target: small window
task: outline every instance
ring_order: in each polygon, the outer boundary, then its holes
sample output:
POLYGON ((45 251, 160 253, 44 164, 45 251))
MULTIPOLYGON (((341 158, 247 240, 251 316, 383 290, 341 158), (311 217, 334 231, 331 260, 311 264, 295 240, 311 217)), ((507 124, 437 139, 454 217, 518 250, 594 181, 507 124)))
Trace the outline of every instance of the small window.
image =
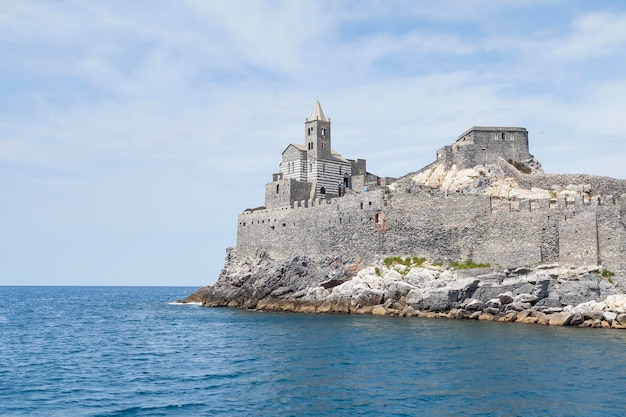
POLYGON ((502 132, 501 135, 502 140, 504 141, 505 139, 505 132, 502 132))
POLYGON ((279 191, 279 184, 277 184, 276 187, 276 192, 278 195, 279 191))
POLYGON ((320 194, 325 194, 326 192, 325 187, 322 186, 320 189, 320 194))

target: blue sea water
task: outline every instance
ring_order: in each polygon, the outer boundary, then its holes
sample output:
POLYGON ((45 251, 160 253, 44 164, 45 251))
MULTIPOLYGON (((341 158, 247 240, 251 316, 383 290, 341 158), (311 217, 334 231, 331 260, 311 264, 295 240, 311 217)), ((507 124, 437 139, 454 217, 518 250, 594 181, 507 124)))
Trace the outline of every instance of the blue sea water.
POLYGON ((626 331, 577 329, 466 321, 368 316, 283 314, 168 304, 191 293, 193 288, 151 287, 0 287, 0 416, 16 416, 368 416, 622 416, 626 414, 626 331))

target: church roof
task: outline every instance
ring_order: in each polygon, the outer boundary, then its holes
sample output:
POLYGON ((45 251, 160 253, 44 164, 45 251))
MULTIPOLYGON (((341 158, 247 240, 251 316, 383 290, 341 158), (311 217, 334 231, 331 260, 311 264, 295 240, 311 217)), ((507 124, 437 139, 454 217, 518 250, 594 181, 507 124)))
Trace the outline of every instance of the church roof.
POLYGON ((326 119, 320 104, 319 101, 316 101, 314 108, 311 115, 309 119, 309 121, 315 120, 326 121, 326 119))

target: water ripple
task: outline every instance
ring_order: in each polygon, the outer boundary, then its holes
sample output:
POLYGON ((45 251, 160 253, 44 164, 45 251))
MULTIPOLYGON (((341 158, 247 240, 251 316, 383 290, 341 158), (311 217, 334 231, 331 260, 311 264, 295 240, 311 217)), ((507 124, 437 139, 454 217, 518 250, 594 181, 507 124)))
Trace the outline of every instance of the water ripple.
POLYGON ((575 329, 445 320, 402 319, 388 317, 259 313, 229 309, 182 308, 168 303, 191 292, 189 288, 60 288, 0 287, 0 318, 0 415, 99 416, 219 415, 226 416, 312 416, 367 415, 405 416, 426 415, 451 416, 619 416, 626 406, 626 354, 623 349, 626 332, 575 329))

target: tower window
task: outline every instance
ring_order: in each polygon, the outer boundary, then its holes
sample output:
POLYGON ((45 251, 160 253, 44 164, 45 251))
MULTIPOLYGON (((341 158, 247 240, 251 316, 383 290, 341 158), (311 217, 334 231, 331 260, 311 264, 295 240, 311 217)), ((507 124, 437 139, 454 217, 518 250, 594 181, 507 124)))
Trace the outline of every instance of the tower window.
POLYGON ((279 184, 277 184, 276 187, 276 192, 278 195, 279 191, 279 184))
POLYGON ((321 134, 324 138, 326 133, 326 129, 324 126, 321 130, 321 134))

